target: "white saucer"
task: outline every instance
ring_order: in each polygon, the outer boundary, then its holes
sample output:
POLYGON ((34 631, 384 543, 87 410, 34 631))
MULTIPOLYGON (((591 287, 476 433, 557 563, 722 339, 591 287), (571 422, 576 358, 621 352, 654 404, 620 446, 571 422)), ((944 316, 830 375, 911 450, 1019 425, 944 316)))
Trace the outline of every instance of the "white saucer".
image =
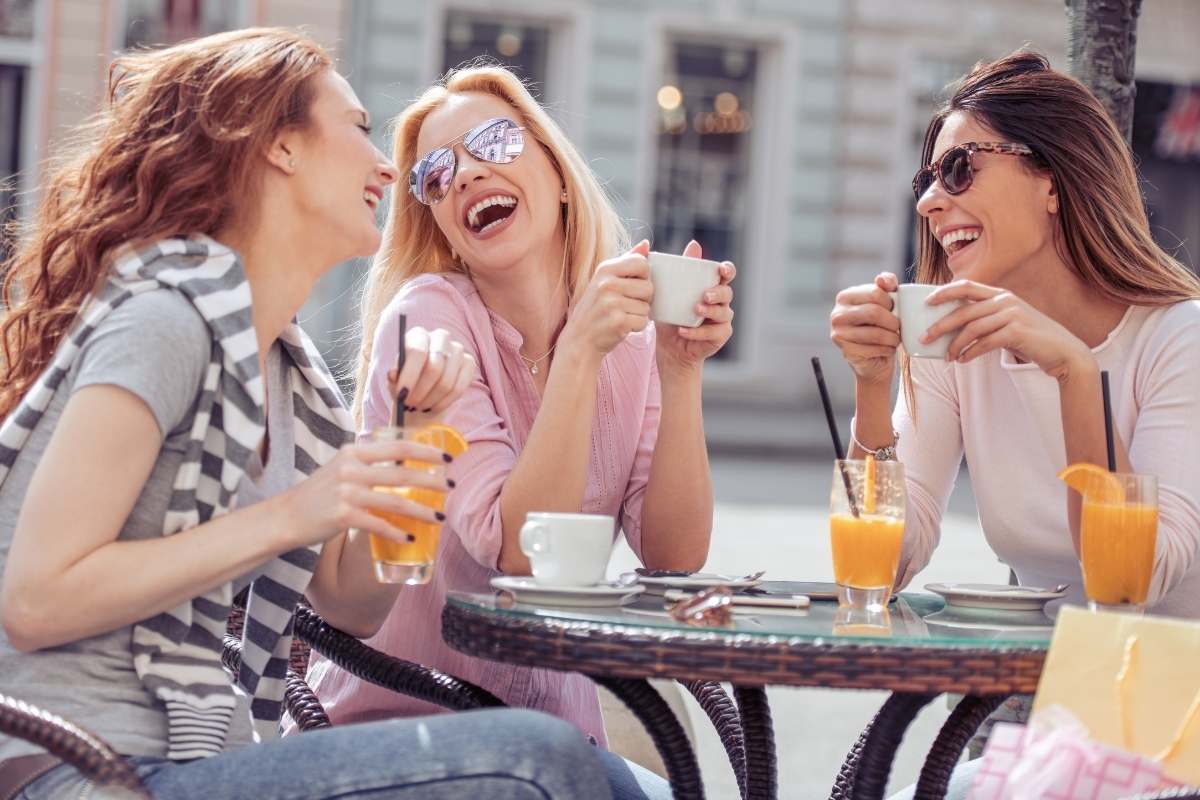
POLYGON ((638 583, 644 586, 649 594, 663 594, 670 589, 694 592, 700 590, 717 586, 725 586, 736 592, 748 588, 755 586, 762 582, 761 578, 753 580, 732 579, 728 576, 710 573, 694 573, 684 576, 656 577, 645 576, 634 573, 625 573, 621 579, 626 579, 630 575, 634 575, 638 583))
POLYGON ((925 585, 925 589, 942 596, 949 605, 973 608, 1016 611, 1041 610, 1046 603, 1067 596, 1065 591, 1056 592, 1050 589, 1000 584, 962 583, 934 583, 925 585))
POLYGON ((595 607, 618 606, 631 602, 645 590, 643 586, 612 583, 607 583, 590 586, 551 586, 539 584, 529 577, 497 576, 490 580, 492 588, 511 593, 516 601, 523 604, 583 607, 595 607))
POLYGON ((1032 610, 1018 610, 1006 609, 999 615, 992 609, 948 605, 942 610, 923 618, 929 631, 971 638, 995 638, 1035 636, 1049 637, 1053 631, 1054 621, 1046 615, 1040 607, 1032 610))

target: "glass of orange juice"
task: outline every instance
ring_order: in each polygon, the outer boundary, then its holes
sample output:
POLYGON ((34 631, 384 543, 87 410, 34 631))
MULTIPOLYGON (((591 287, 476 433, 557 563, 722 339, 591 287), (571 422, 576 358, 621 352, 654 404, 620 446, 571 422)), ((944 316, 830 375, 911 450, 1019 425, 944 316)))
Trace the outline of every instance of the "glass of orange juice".
POLYGON ((869 458, 865 460, 835 460, 830 501, 830 531, 834 577, 838 588, 839 605, 852 608, 879 609, 886 607, 896 578, 903 539, 906 497, 903 465, 895 461, 878 461, 869 458))
MULTIPOLYGON (((408 540, 402 543, 370 533, 369 541, 377 579, 383 583, 423 584, 430 580, 440 540, 441 523, 415 519, 392 512, 372 510, 372 514, 384 519, 397 528, 408 534, 408 540)), ((465 448, 462 438, 457 432, 447 426, 437 424, 423 427, 386 427, 371 431, 363 436, 363 441, 385 441, 408 440, 432 446, 455 455, 461 454, 465 448)), ((438 511, 444 511, 445 492, 420 487, 373 486, 374 491, 396 494, 438 511)), ((406 459, 404 466, 413 469, 431 469, 445 465, 406 459)))
POLYGON ((1109 479, 1093 490, 1083 492, 1080 526, 1080 558, 1086 596, 1092 609, 1107 609, 1139 613, 1144 610, 1154 565, 1158 522, 1157 480, 1155 476, 1123 473, 1107 473, 1109 479))

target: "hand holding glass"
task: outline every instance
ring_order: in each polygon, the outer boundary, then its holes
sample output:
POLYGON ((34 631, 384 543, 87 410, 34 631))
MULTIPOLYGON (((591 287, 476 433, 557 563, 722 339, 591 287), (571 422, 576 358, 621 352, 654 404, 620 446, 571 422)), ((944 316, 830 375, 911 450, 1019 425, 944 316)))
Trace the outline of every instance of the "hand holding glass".
MULTIPOLYGON (((369 539, 377 579, 383 583, 425 584, 430 580, 439 544, 441 523, 412 518, 395 512, 374 509, 370 512, 408 534, 407 541, 399 542, 371 533, 369 539)), ((388 427, 371 431, 363 438, 367 441, 387 441, 410 440, 448 451, 455 447, 444 426, 435 425, 421 428, 403 427, 388 427)), ((403 487, 378 485, 373 487, 373 491, 394 494, 428 507, 437 513, 444 510, 445 492, 423 487, 403 487)), ((405 468, 430 470, 445 465, 408 460, 402 462, 405 468)))

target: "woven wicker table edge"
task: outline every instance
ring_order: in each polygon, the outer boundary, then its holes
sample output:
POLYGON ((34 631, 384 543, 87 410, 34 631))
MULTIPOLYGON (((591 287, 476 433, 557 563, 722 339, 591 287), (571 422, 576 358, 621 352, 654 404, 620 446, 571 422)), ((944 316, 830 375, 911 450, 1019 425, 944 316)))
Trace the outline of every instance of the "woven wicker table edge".
POLYGON ((916 693, 945 692, 974 695, 1029 694, 1035 693, 1046 650, 1034 647, 909 647, 783 637, 762 637, 714 629, 680 631, 649 627, 548 618, 528 619, 447 602, 443 614, 443 637, 453 648, 473 656, 506 663, 580 672, 595 676, 721 681, 746 686, 778 685, 895 691, 916 693))

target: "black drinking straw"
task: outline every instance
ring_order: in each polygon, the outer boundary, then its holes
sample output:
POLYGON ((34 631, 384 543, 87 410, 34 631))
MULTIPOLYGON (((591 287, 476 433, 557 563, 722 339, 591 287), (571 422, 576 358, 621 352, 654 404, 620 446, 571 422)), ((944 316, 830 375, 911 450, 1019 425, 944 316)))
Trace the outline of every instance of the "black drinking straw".
POLYGON ((1110 472, 1116 472, 1116 467, 1110 394, 1109 376, 1108 371, 1104 370, 1101 373, 1101 380, 1105 428, 1108 468, 1110 472))
POLYGON ((854 497, 851 480, 844 463, 846 457, 837 427, 835 416, 824 379, 819 357, 813 356, 811 361, 825 413, 836 456, 845 487, 850 510, 853 517, 860 517, 854 497))
MULTIPOLYGON (((406 358, 406 314, 399 314, 399 349, 396 366, 397 380, 399 380, 406 358)), ((407 394, 401 391, 395 400, 392 417, 392 427, 402 427, 404 423, 404 404, 407 394)))

